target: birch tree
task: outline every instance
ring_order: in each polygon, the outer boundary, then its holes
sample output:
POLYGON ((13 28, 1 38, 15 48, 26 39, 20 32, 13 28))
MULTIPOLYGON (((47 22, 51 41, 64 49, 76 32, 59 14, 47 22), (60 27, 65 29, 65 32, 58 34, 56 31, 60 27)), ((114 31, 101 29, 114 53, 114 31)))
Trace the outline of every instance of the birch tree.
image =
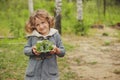
POLYGON ((82 21, 83 19, 83 15, 82 4, 82 0, 77 0, 77 19, 78 21, 82 21))
POLYGON ((61 10, 62 2, 62 0, 55 0, 55 17, 56 19, 55 24, 55 28, 58 29, 58 30, 61 35, 61 12, 62 8, 61 10))
POLYGON ((104 16, 105 18, 106 10, 106 0, 103 0, 104 11, 103 9, 104 16))
POLYGON ((85 33, 85 27, 83 23, 83 13, 82 4, 82 0, 77 0, 77 18, 78 22, 75 27, 75 33, 80 34, 83 36, 85 33))
POLYGON ((72 0, 68 0, 68 2, 72 2, 72 0))
POLYGON ((28 0, 28 5, 30 14, 32 14, 34 10, 33 7, 33 0, 28 0))
POLYGON ((100 13, 100 0, 97 0, 97 4, 95 5, 97 5, 98 15, 99 17, 100 13))

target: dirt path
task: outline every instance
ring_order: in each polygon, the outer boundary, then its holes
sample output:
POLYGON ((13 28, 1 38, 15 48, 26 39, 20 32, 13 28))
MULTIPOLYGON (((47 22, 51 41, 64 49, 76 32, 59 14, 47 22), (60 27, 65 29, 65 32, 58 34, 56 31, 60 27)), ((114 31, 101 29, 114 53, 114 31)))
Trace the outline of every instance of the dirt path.
POLYGON ((74 46, 75 46, 75 49, 70 52, 67 52, 67 57, 69 64, 70 68, 73 72, 77 74, 77 79, 74 80, 120 80, 120 42, 117 40, 119 40, 116 36, 117 34, 115 30, 113 29, 107 28, 103 30, 97 30, 95 35, 93 35, 90 37, 81 37, 70 35, 65 37, 64 41, 69 42, 74 46), (102 36, 102 33, 106 33, 110 35, 107 36, 102 36))

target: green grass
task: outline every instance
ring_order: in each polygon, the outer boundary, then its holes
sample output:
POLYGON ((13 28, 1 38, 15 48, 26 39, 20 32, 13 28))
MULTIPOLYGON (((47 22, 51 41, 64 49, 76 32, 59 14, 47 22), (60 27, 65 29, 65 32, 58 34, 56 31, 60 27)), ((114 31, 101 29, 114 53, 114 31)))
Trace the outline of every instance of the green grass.
POLYGON ((3 39, 1 40, 0 41, 0 79, 3 80, 23 80, 24 76, 25 68, 26 70, 27 62, 28 58, 23 54, 23 50, 24 44, 22 43, 26 41, 23 39, 12 39, 14 40, 8 39, 3 39))
POLYGON ((60 80, 79 80, 78 77, 78 75, 70 69, 70 65, 66 57, 62 58, 58 58, 58 64, 60 71, 59 69, 60 73, 60 80))
POLYGON ((0 44, 0 79, 3 80, 8 80, 12 79, 15 80, 13 79, 18 80, 23 80, 25 68, 26 68, 27 59, 28 58, 24 56, 23 51, 23 45, 21 44, 15 44, 17 45, 13 44, 0 44))
POLYGON ((64 48, 65 46, 66 51, 72 51, 75 47, 72 45, 68 43, 64 43, 64 48))
POLYGON ((104 46, 109 46, 111 43, 111 41, 107 40, 104 42, 104 46))

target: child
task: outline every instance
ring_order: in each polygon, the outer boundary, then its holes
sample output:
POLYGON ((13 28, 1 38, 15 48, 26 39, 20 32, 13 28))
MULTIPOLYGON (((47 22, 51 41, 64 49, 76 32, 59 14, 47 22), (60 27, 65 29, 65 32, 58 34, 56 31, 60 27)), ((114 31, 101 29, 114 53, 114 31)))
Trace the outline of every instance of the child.
POLYGON ((29 56, 29 61, 25 76, 25 80, 59 80, 57 61, 57 56, 62 57, 65 55, 65 50, 63 45, 59 34, 57 30, 51 27, 55 26, 54 25, 54 18, 53 18, 49 15, 47 11, 43 10, 39 10, 41 9, 37 10, 30 16, 30 17, 27 23, 26 24, 25 29, 28 34, 27 37, 28 37, 28 41, 24 48, 24 52, 26 56, 29 56), (54 43, 54 48, 49 53, 45 53, 44 56, 42 53, 38 52, 35 45, 38 42, 36 41, 41 41, 43 40, 46 39, 54 43))

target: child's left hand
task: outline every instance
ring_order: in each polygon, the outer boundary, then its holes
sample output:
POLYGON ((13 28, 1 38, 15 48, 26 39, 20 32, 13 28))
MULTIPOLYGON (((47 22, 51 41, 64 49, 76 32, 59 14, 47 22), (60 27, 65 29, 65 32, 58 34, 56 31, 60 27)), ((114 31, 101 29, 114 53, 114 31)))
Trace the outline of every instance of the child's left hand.
POLYGON ((53 50, 50 51, 50 54, 59 54, 60 53, 60 49, 54 45, 53 46, 53 50))

